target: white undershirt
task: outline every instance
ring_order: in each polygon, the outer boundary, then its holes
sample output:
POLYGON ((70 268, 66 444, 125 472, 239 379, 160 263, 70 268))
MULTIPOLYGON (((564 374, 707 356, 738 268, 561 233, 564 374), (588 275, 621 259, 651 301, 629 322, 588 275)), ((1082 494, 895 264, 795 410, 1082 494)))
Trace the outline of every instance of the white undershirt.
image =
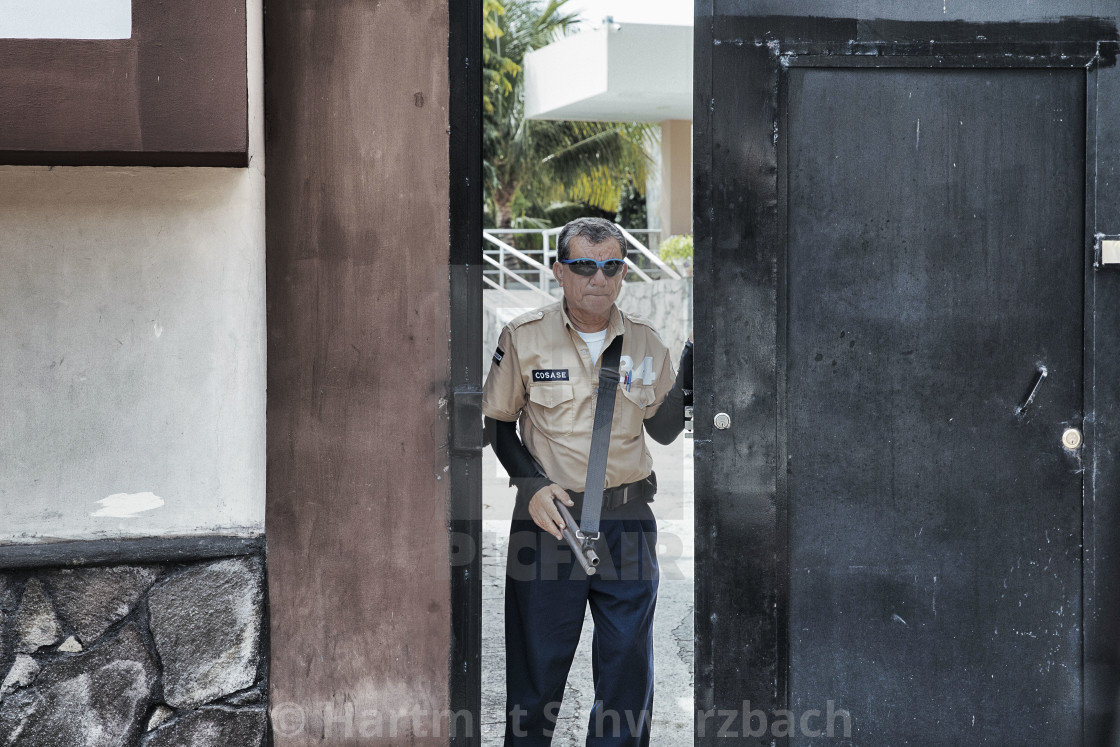
POLYGON ((587 333, 576 330, 581 339, 587 344, 592 364, 596 362, 603 348, 607 332, 608 330, 604 329, 598 332, 587 333))

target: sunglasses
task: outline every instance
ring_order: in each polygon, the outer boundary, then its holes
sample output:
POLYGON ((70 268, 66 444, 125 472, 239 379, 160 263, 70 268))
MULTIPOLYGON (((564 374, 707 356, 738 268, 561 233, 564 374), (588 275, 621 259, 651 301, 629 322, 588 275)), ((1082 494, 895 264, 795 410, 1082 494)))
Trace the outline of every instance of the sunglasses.
POLYGON ((613 277, 625 268, 626 262, 622 259, 609 259, 601 261, 587 258, 559 260, 564 264, 568 265, 574 273, 581 276, 592 277, 600 268, 606 277, 613 277))

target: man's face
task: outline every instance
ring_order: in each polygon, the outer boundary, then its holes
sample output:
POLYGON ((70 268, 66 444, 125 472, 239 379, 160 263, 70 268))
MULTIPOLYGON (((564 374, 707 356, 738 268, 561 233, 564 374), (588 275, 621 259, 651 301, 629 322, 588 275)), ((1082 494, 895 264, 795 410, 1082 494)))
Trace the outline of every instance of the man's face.
MULTIPOLYGON (((569 312, 578 316, 605 317, 620 293, 625 273, 621 271, 613 277, 607 277, 601 269, 589 277, 577 275, 566 265, 558 261, 553 266, 554 276, 563 289, 569 312)), ((622 250, 613 238, 597 244, 582 236, 575 236, 569 242, 569 259, 591 258, 596 260, 623 259, 622 250)))

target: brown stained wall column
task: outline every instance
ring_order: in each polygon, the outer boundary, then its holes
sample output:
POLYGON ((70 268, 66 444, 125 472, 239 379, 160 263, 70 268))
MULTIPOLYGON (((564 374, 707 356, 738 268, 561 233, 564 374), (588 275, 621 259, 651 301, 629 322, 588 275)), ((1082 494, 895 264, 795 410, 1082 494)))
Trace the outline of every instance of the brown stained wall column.
POLYGON ((446 744, 449 669, 449 590, 446 390, 449 377, 448 192, 448 10, 446 2, 342 0, 268 0, 266 10, 268 386, 268 502, 266 519, 271 625, 271 703, 276 744, 446 744))

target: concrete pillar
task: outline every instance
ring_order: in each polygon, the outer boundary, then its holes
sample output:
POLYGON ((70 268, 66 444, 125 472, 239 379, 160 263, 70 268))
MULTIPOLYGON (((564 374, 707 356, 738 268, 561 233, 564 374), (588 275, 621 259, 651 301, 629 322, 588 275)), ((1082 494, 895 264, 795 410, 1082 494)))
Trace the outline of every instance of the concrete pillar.
POLYGON ((674 235, 692 233, 692 160, 691 156, 692 142, 692 122, 688 120, 666 120, 661 123, 661 175, 660 224, 662 240, 674 235))

